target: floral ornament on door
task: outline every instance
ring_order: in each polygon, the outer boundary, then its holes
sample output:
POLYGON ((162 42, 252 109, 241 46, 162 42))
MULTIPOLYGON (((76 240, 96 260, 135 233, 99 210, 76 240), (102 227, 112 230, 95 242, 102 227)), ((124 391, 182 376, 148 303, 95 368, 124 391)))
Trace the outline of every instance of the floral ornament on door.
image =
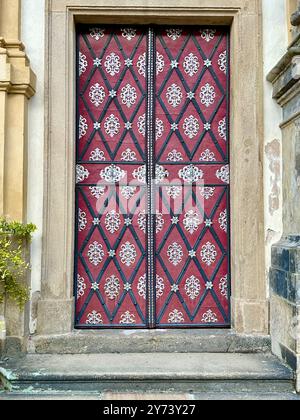
POLYGON ((214 245, 209 242, 206 243, 206 244, 202 246, 201 254, 202 262, 206 264, 208 266, 210 266, 216 261, 217 253, 215 245, 214 245))
POLYGON ((170 263, 176 267, 177 266, 182 262, 183 256, 183 250, 181 245, 176 242, 173 243, 173 244, 168 247, 168 249, 167 253, 170 263))
POLYGON ((96 241, 89 245, 88 255, 89 259, 89 260, 91 264, 97 267, 103 260, 104 256, 103 246, 96 241))
POLYGON ((137 93, 136 88, 132 86, 129 84, 126 85, 126 86, 122 88, 121 92, 121 96, 122 104, 126 105, 128 107, 126 108, 131 108, 136 103, 137 99, 137 93))
POLYGON ((110 76, 114 76, 118 74, 119 74, 121 67, 121 62, 120 58, 117 54, 113 53, 111 53, 111 54, 107 56, 105 61, 104 64, 106 71, 110 76))
POLYGON ((192 77, 198 73, 200 66, 199 60, 197 56, 192 53, 189 54, 189 55, 185 57, 183 66, 184 68, 185 73, 191 77, 192 77))
POLYGON ((93 104, 98 108, 104 102, 106 95, 104 87, 102 85, 101 87, 99 83, 94 84, 96 85, 91 86, 89 94, 90 100, 92 104, 93 104))
POLYGON ((207 108, 214 104, 216 96, 215 90, 214 86, 213 86, 208 83, 206 83, 205 86, 203 86, 202 85, 200 94, 201 104, 205 105, 207 108))
POLYGON ((122 264, 127 266, 128 267, 132 266, 135 263, 137 255, 136 249, 134 245, 129 242, 126 242, 123 246, 122 244, 121 250, 119 254, 121 259, 122 264))
POLYGON ((120 291, 120 280, 114 275, 113 275, 106 279, 106 280, 104 288, 105 293, 109 300, 115 300, 119 297, 120 291))
POLYGON ((166 95, 169 105, 170 105, 174 108, 176 108, 181 104, 183 97, 182 89, 175 83, 168 87, 166 95))

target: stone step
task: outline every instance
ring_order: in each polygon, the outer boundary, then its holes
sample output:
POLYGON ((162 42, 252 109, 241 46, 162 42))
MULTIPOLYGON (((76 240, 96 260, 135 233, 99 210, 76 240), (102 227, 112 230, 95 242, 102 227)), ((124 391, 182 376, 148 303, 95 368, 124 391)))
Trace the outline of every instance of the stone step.
POLYGON ((271 343, 270 336, 264 335, 242 335, 230 330, 213 330, 114 330, 92 331, 75 331, 69 334, 54 336, 37 336, 31 337, 28 343, 28 352, 40 354, 85 354, 120 353, 235 353, 271 353, 271 343))
POLYGON ((54 393, 59 392, 97 392, 101 393, 110 392, 118 393, 137 392, 165 392, 194 394, 199 393, 279 393, 293 392, 293 374, 291 370, 278 361, 278 359, 270 355, 248 354, 223 354, 191 353, 181 354, 152 353, 132 354, 70 355, 28 355, 22 358, 8 360, 0 364, 0 376, 5 387, 12 392, 54 393))

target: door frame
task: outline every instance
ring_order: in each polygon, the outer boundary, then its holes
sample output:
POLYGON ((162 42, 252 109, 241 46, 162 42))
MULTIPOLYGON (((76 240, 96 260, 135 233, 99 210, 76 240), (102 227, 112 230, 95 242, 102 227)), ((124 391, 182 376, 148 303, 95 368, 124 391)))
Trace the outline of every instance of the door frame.
POLYGON ((75 199, 75 165, 76 77, 75 72, 76 52, 76 36, 75 25, 79 23, 168 24, 225 25, 231 27, 231 90, 230 94, 231 182, 231 217, 232 329, 242 333, 268 333, 269 309, 265 271, 263 169, 263 95, 256 94, 263 91, 261 0, 203 0, 199 1, 189 0, 174 0, 171 7, 169 0, 153 0, 149 3, 143 0, 120 0, 119 6, 108 6, 106 0, 98 0, 96 7, 93 0, 48 0, 47 7, 46 77, 48 96, 46 123, 44 219, 43 268, 41 298, 38 305, 38 334, 59 334, 72 332, 74 325, 73 271, 75 199))

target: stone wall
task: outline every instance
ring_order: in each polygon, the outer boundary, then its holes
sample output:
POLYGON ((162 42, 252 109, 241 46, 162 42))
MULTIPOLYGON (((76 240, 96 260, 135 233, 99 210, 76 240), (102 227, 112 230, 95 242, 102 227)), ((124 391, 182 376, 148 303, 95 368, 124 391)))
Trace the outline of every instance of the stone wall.
MULTIPOLYGON (((300 391, 300 210, 300 83, 300 35, 297 30, 294 34, 294 39, 287 52, 269 74, 268 79, 273 85, 273 96, 282 108, 282 121, 281 126, 283 138, 283 236, 279 243, 273 246, 272 253, 272 267, 270 271, 270 283, 272 292, 271 301, 271 329, 273 352, 288 363, 297 372, 297 390, 300 391)), ((295 25, 298 20, 294 20, 295 25)))

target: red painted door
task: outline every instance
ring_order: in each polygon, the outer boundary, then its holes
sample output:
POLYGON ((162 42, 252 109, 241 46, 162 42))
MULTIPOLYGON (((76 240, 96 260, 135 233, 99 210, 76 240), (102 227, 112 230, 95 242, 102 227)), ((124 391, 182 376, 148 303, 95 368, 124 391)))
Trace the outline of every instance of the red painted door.
POLYGON ((80 27, 78 33, 78 76, 76 198, 76 251, 75 255, 76 297, 76 328, 140 328, 217 327, 230 325, 229 304, 230 289, 229 228, 229 156, 228 111, 229 69, 227 59, 229 43, 227 30, 188 27, 178 28, 80 27))

